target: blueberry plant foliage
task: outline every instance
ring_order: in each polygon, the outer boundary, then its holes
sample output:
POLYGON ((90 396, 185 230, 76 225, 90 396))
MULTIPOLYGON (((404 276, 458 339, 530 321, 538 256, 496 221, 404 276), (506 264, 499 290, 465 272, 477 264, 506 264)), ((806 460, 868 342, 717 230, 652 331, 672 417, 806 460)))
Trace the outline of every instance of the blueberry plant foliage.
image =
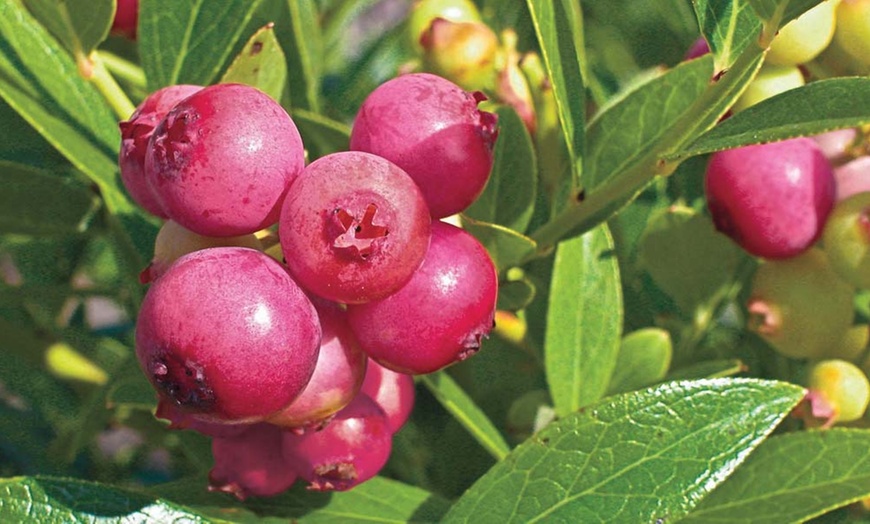
MULTIPOLYGON (((868 418, 839 424, 820 394, 807 393, 810 359, 784 355, 753 326, 753 312, 746 309, 758 260, 715 229, 705 202, 704 172, 710 153, 848 128, 870 135, 870 70, 834 43, 801 68, 807 83, 732 114, 729 110, 763 68, 767 48, 782 27, 825 0, 704 0, 613 2, 609 0, 476 0, 481 22, 499 35, 499 50, 482 107, 499 116, 492 170, 485 190, 457 221, 485 247, 499 275, 496 327, 474 357, 416 378, 417 401, 405 426, 393 436, 390 459, 379 475, 346 491, 314 492, 300 482, 280 494, 241 500, 205 489, 213 463, 209 439, 194 431, 172 431, 154 415, 158 399, 136 362, 134 326, 147 287, 138 278, 151 259, 161 222, 134 203, 119 177, 119 125, 150 92, 176 84, 244 83, 260 89, 288 111, 305 142, 306 163, 348 149, 354 116, 367 95, 386 80, 425 64, 408 32, 411 0, 140 0, 135 39, 110 32, 118 0, 0 0, 0 354, 0 522, 146 521, 235 522, 801 522, 817 518, 868 519, 870 476, 868 418), (701 36, 711 52, 686 61, 684 52, 701 36)), ((853 295, 854 334, 870 322, 870 290, 855 288, 853 295)), ((822 355, 850 360, 867 372, 867 338, 858 336, 849 354, 822 355)))

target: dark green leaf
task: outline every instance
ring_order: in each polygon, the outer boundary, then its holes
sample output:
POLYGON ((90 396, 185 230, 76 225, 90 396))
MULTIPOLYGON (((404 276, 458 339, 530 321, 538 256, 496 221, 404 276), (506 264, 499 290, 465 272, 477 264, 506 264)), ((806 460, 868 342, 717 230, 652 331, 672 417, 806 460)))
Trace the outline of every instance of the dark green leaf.
POLYGON ((43 24, 78 61, 85 61, 90 53, 105 39, 109 32, 115 12, 115 0, 23 0, 26 6, 39 22, 43 24))
POLYGON ((142 522, 184 522, 199 523, 214 522, 191 510, 163 500, 134 491, 120 489, 112 486, 79 480, 48 477, 19 477, 8 479, 0 479, 0 522, 92 522, 96 520, 142 522))
POLYGON ((475 403, 449 375, 443 372, 434 373, 420 376, 421 381, 452 416, 459 421, 478 442, 499 461, 509 453, 510 448, 502 435, 485 414, 475 403))
POLYGON ((766 22, 776 23, 779 29, 790 21, 821 2, 823 0, 748 0, 757 14, 766 22))
POLYGON ((693 523, 777 524, 783 522, 802 522, 870 495, 870 431, 854 429, 833 429, 829 430, 802 431, 771 438, 762 444, 735 473, 698 505, 688 517, 680 522, 693 523))
POLYGON ((804 396, 804 390, 786 383, 745 379, 720 379, 705 381, 669 383, 655 388, 612 398, 551 424, 515 450, 471 487, 451 509, 443 522, 505 523, 514 522, 671 522, 679 520, 738 466, 804 396))
POLYGON ((59 177, 36 170, 28 166, 0 161, 0 175, 4 179, 5 190, 0 193, 0 230, 23 234, 71 234, 80 233, 86 230, 100 206, 99 198, 91 190, 72 179, 59 177))
POLYGON ((274 29, 271 23, 257 31, 248 41, 243 49, 234 59, 221 79, 221 83, 242 83, 258 88, 280 103, 287 79, 287 68, 285 56, 275 36, 274 29))
POLYGON ((527 0, 528 7, 541 49, 557 103, 561 125, 570 157, 573 163, 572 177, 565 182, 571 188, 575 187, 581 175, 585 150, 585 97, 583 51, 584 47, 582 14, 578 3, 568 0, 527 0))
POLYGON ((446 500, 416 487, 380 477, 376 477, 346 492, 324 493, 308 491, 301 482, 285 493, 269 498, 254 498, 241 505, 226 494, 207 492, 207 478, 197 477, 154 487, 151 491, 158 496, 184 504, 205 514, 243 524, 274 524, 291 522, 310 523, 333 523, 337 524, 383 522, 438 522, 450 505, 446 500))
POLYGON ((534 146, 523 122, 512 108, 505 106, 498 109, 499 132, 494 153, 492 172, 483 193, 477 199, 464 213, 475 220, 502 225, 518 232, 524 232, 531 218, 536 197, 537 169, 534 146))
POLYGON ((64 158, 32 127, 6 103, 0 97, 0 122, 4 122, 0 129, 0 161, 7 161, 19 163, 25 163, 37 168, 58 169, 66 168, 68 164, 64 158))
POLYGON ((684 312, 691 316, 697 307, 705 305, 725 286, 731 283, 742 253, 736 244, 716 230, 708 217, 689 208, 673 206, 658 212, 649 219, 646 229, 639 242, 640 265, 648 271, 656 285, 673 299, 684 312))
POLYGON ((710 130, 673 156, 684 157, 747 145, 781 140, 801 136, 817 134, 834 129, 870 124, 870 78, 858 77, 821 80, 787 91, 763 101, 729 118, 710 130))
POLYGON ((704 378, 718 378, 729 377, 747 371, 747 366, 741 361, 737 359, 724 359, 720 360, 705 361, 678 368, 669 373, 665 379, 669 381, 701 379, 704 378))
POLYGON ((534 298, 536 291, 534 284, 527 278, 522 277, 514 280, 510 279, 499 283, 497 309, 512 311, 517 311, 526 307, 534 298))
POLYGON ((545 341, 545 361, 547 380, 557 414, 565 416, 601 398, 604 394, 617 360, 622 326, 622 297, 619 271, 611 236, 605 224, 575 239, 560 243, 557 247, 550 290, 545 341))
POLYGON ((138 38, 142 65, 148 79, 148 90, 152 91, 168 85, 183 84, 209 85, 217 80, 238 40, 249 36, 242 34, 248 21, 262 0, 224 0, 218 9, 208 0, 142 0, 139 7, 138 38))
POLYGON ((462 221, 464 228, 472 234, 485 246, 498 270, 500 272, 506 269, 520 264, 524 258, 535 250, 535 244, 527 237, 506 227, 475 220, 469 217, 463 216, 462 221))
POLYGON ((289 69, 292 73, 289 78, 291 94, 293 98, 294 106, 309 110, 316 113, 320 111, 319 99, 322 58, 323 54, 321 29, 314 0, 286 0, 289 7, 293 41, 295 45, 286 49, 289 69))
POLYGON ((659 328, 644 328, 628 334, 621 341, 617 362, 608 387, 608 395, 632 391, 654 384, 663 380, 669 368, 673 351, 671 338, 667 331, 659 328))
POLYGON ((708 43, 715 58, 715 71, 720 72, 729 69, 744 50, 755 42, 760 35, 762 25, 757 15, 753 10, 749 0, 697 0, 692 2, 698 19, 702 34, 708 43))
POLYGON ((309 161, 331 153, 349 150, 350 126, 304 109, 293 109, 291 114, 300 132, 309 155, 309 161))

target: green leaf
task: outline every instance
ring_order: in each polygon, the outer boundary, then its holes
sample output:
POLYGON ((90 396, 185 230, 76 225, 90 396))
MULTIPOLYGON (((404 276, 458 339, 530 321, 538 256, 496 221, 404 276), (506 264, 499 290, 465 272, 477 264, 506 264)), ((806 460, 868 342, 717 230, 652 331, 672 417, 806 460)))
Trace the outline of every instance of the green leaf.
POLYGON ((0 120, 3 124, 0 128, 0 161, 7 161, 24 164, 25 163, 33 167, 58 170, 68 167, 66 160, 32 127, 0 97, 0 120))
POLYGON ((584 131, 586 118, 585 111, 584 59, 583 24, 582 13, 578 4, 569 0, 527 0, 527 4, 537 36, 556 100, 562 129, 572 163, 573 176, 568 180, 569 190, 566 194, 571 194, 582 173, 586 139, 584 131))
POLYGON ((640 265, 646 269, 658 287, 671 297, 682 310, 691 316, 697 307, 705 305, 725 286, 731 284, 739 262, 743 256, 738 246, 725 236, 717 232, 709 218, 689 208, 673 206, 656 213, 651 217, 639 242, 640 265))
POLYGON ((39 476, 0 479, 0 522, 90 522, 98 520, 140 522, 215 522, 187 508, 138 492, 116 488, 112 486, 79 480, 39 476))
POLYGON ((320 111, 319 97, 322 59, 323 55, 321 29, 317 14, 316 6, 313 0, 286 0, 289 7, 293 41, 294 45, 286 49, 288 57, 289 70, 294 73, 290 76, 290 91, 293 98, 294 106, 309 110, 316 113, 320 111), (297 94, 304 94, 300 98, 297 94))
POLYGON ((663 380, 670 366, 673 350, 671 338, 668 332, 659 328, 645 328, 630 333, 624 337, 621 342, 616 366, 608 387, 608 395, 632 391, 654 384, 663 380))
POLYGON ((672 157, 682 158, 747 145, 776 141, 800 136, 813 135, 839 128, 854 127, 870 123, 870 77, 847 77, 821 80, 776 95, 732 116, 707 132, 672 157))
POLYGON ((242 35, 247 23, 262 0, 224 0, 217 9, 207 0, 141 0, 139 9, 138 38, 142 66, 147 76, 149 92, 165 86, 177 84, 209 85, 217 80, 232 50, 242 35))
POLYGON ((587 192, 607 183, 617 183, 627 168, 649 154, 662 136, 666 135, 670 127, 688 111, 708 86, 711 73, 709 59, 699 59, 680 64, 663 75, 652 80, 628 94, 624 98, 596 117, 589 125, 588 136, 589 143, 585 169, 584 186, 587 192))
POLYGON ((498 460, 502 459, 510 452, 510 448, 502 435, 485 414, 475 403, 449 375, 441 371, 420 376, 420 380, 429 390, 449 413, 494 457, 498 460))
POLYGON ((153 487, 150 491, 159 497, 179 502, 205 514, 243 524, 284 524, 288 522, 345 524, 350 523, 392 522, 438 522, 450 506, 447 501, 422 489, 381 477, 375 477, 345 492, 324 493, 308 491, 301 482, 288 491, 276 496, 267 498, 253 498, 241 504, 223 493, 211 493, 206 490, 207 478, 196 477, 153 487))
POLYGON ((23 0, 24 4, 39 22, 44 25, 73 56, 78 61, 85 61, 90 53, 107 37, 115 14, 115 0, 23 0))
POLYGON ((733 65, 739 55, 760 36, 762 25, 748 0, 694 0, 693 4, 702 34, 705 38, 715 58, 715 72, 726 71, 733 65))
POLYGON ((285 56, 275 36, 273 24, 268 24, 257 31, 248 41, 242 50, 235 58, 219 82, 226 83, 241 83, 255 87, 269 95, 274 100, 280 102, 287 79, 287 68, 285 56))
POLYGON ((523 309, 534 300, 536 289, 534 284, 531 280, 523 276, 516 279, 511 279, 508 270, 508 279, 500 282, 498 291, 497 308, 501 310, 516 311, 523 309))
POLYGON ((464 213, 475 220, 501 225, 519 232, 525 232, 531 218, 536 198, 537 165, 533 143, 523 122, 511 107, 503 106, 498 109, 499 134, 496 143, 492 171, 484 191, 464 213))
POLYGON ((575 239, 563 242, 557 247, 550 289, 545 339, 545 367, 547 380, 558 416, 565 416, 601 398, 605 393, 618 356, 623 317, 621 285, 618 264, 614 253, 613 240, 605 224, 575 239))
POLYGON ((719 379, 706 381, 669 383, 655 388, 612 398, 551 424, 515 450, 473 485, 452 507, 443 522, 507 523, 516 522, 673 522, 685 515, 708 493, 726 478, 775 427, 804 395, 804 389, 786 383, 748 379, 719 379))
POLYGON ((100 205, 99 198, 88 188, 70 178, 63 178, 31 168, 30 166, 0 161, 0 171, 6 187, 0 194, 0 230, 13 233, 40 235, 81 233, 87 229, 100 205))
POLYGON ((720 359, 700 362, 678 368, 667 374, 666 380, 670 381, 699 379, 708 378, 721 378, 728 377, 748 371, 747 365, 738 359, 720 359))
POLYGON ((496 267, 499 272, 522 263, 526 256, 535 251, 535 243, 527 237, 515 231, 503 226, 475 220, 463 215, 462 220, 463 227, 477 238, 486 248, 496 267))
POLYGON ((771 438, 762 444, 735 473, 698 505, 688 517, 680 522, 693 523, 777 524, 783 522, 802 522, 870 495, 870 455, 866 452, 870 445, 870 431, 854 429, 833 429, 801 431, 771 438))
POLYGON ((350 126, 310 111, 296 108, 292 110, 291 114, 299 130, 309 154, 309 162, 322 156, 341 151, 347 151, 349 148, 350 126))
POLYGON ((823 0, 748 0, 757 14, 767 23, 771 23, 776 24, 779 29, 792 20, 821 2, 823 0))

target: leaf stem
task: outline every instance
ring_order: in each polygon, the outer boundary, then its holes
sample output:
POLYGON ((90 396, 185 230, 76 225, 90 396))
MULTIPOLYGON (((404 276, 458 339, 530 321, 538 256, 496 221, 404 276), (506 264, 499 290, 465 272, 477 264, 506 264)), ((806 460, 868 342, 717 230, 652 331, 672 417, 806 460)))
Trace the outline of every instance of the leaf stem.
POLYGON ((89 58, 93 65, 93 69, 92 74, 89 79, 106 100, 117 116, 122 120, 128 119, 135 109, 134 105, 126 94, 114 78, 109 72, 98 53, 92 53, 89 58))
POLYGON ((134 63, 127 60, 112 53, 102 50, 97 50, 97 55, 110 73, 119 79, 129 84, 134 87, 143 91, 147 89, 146 77, 142 68, 134 63))

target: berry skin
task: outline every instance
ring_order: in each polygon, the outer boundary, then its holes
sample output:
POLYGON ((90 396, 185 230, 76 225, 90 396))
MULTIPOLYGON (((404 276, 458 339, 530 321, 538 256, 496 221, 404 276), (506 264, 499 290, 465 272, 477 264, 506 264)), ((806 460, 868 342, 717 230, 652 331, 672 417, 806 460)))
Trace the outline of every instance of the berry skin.
POLYGON ((834 35, 836 17, 835 12, 838 1, 828 0, 822 2, 804 13, 781 28, 773 40, 765 58, 766 63, 780 65, 797 65, 806 63, 818 56, 830 43, 834 35))
POLYGON ((211 247, 230 246, 246 247, 261 250, 262 246, 258 238, 253 234, 230 237, 206 237, 195 233, 184 228, 175 221, 167 220, 161 228, 155 240, 154 254, 149 265, 140 275, 140 282, 144 284, 152 281, 162 275, 174 261, 186 254, 211 247))
POLYGON ((383 409, 387 417, 392 433, 398 432, 408 419, 414 406, 415 396, 415 387, 413 378, 409 375, 390 370, 382 366, 372 359, 368 359, 365 377, 360 392, 369 396, 383 409))
POLYGON ((283 108, 258 89, 239 84, 219 84, 207 87, 182 101, 171 110, 155 129, 148 146, 145 163, 146 179, 168 217, 190 230, 205 236, 234 236, 252 233, 276 223, 280 213, 280 206, 287 189, 303 169, 304 153, 301 138, 293 121, 283 108))
POLYGON ((412 7, 408 20, 408 36, 412 46, 418 54, 422 51, 420 40, 435 19, 439 18, 455 22, 481 22, 481 17, 479 11, 472 0, 417 0, 412 7))
POLYGON ((263 497, 276 495, 290 488, 296 481, 297 475, 283 456, 283 431, 278 427, 263 423, 251 426, 243 433, 237 436, 226 438, 214 438, 212 442, 212 452, 214 459, 214 465, 209 474, 209 491, 218 491, 232 494, 242 501, 251 496, 263 497))
POLYGON ((862 370, 852 363, 842 360, 833 359, 821 361, 813 365, 809 372, 808 385, 811 394, 816 394, 831 407, 830 422, 850 422, 860 419, 866 410, 870 401, 870 383, 862 370))
POLYGON ((172 401, 161 397, 158 401, 155 417, 166 420, 170 422, 168 428, 176 430, 192 430, 207 436, 217 438, 230 438, 238 436, 247 431, 253 425, 249 424, 230 424, 215 422, 207 422, 200 420, 193 415, 182 410, 172 401))
POLYGON ((460 87, 467 90, 492 89, 495 77, 495 63, 499 46, 498 36, 485 24, 477 22, 454 22, 441 18, 435 18, 420 40, 424 50, 423 61, 426 70, 455 82, 460 87))
POLYGON ((830 165, 814 141, 806 137, 772 143, 748 146, 718 152, 711 156, 706 172, 705 187, 708 207, 717 229, 730 237, 744 249, 754 255, 771 259, 781 259, 795 256, 809 248, 821 234, 825 221, 833 206, 835 191, 833 172, 830 165))
POLYGON ((861 156, 835 169, 834 174, 836 182, 836 198, 837 202, 843 201, 853 195, 864 192, 870 192, 870 156, 861 156))
POLYGON ((333 420, 322 430, 298 435, 285 431, 283 443, 284 456, 301 478, 309 482, 308 489, 316 491, 342 491, 347 490, 375 476, 387 462, 392 448, 392 432, 382 409, 366 394, 358 394, 349 405, 336 414, 333 420))
POLYGON ((360 348, 347 323, 346 312, 335 304, 316 298, 312 300, 320 320, 322 339, 318 358, 314 373, 301 395, 286 408, 268 420, 272 424, 284 427, 295 428, 302 432, 311 427, 317 428, 327 423, 332 416, 351 402, 359 390, 366 375, 367 358, 360 348))
POLYGON ((147 146, 150 138, 158 124, 177 103, 200 90, 202 86, 190 85, 175 85, 162 88, 149 95, 137 108, 128 120, 119 123, 122 139, 119 157, 119 164, 122 182, 133 200, 150 213, 163 218, 168 218, 146 181, 144 167, 147 146))
POLYGON ((747 308, 749 316, 748 327, 764 339, 778 352, 791 358, 823 358, 845 340, 853 321, 853 288, 841 280, 831 267, 824 252, 816 247, 798 256, 787 260, 767 261, 759 266, 753 277, 747 308))
POLYGON ((191 253, 177 260, 164 275, 151 286, 142 304, 136 327, 136 352, 140 366, 162 399, 172 402, 181 410, 207 422, 250 423, 263 420, 290 404, 304 390, 314 370, 321 336, 319 323, 313 305, 280 264, 261 252, 242 247, 217 247, 191 253))
POLYGON ((682 60, 691 60, 705 55, 710 53, 709 43, 702 37, 698 37, 692 44, 686 52, 682 60))
POLYGON ((470 356, 478 351, 482 340, 492 330, 497 294, 497 277, 495 268, 486 250, 473 236, 461 229, 436 220, 432 226, 432 237, 426 257, 409 282, 396 293, 384 299, 363 304, 347 306, 350 323, 363 349, 371 358, 389 369, 408 374, 430 373, 470 356))
POLYGON ((834 37, 839 46, 864 67, 870 66, 870 0, 842 0, 837 7, 836 16, 836 29, 834 37))
POLYGON ((433 218, 441 218, 463 211, 480 195, 489 177, 492 165, 492 152, 497 134, 497 118, 494 114, 479 110, 476 105, 486 97, 479 93, 468 93, 446 79, 427 73, 417 73, 399 76, 379 86, 364 101, 353 124, 350 141, 350 150, 369 152, 390 160, 410 175, 421 189, 433 218))
POLYGON ((805 80, 800 70, 795 66, 769 65, 765 64, 735 103, 731 109, 735 113, 743 110, 764 100, 781 93, 805 85, 805 80))
POLYGON ((850 154, 850 151, 854 146, 857 136, 857 130, 853 128, 846 128, 831 131, 817 135, 811 137, 819 146, 826 158, 833 163, 836 162, 850 154))
POLYGON ((870 290, 870 192, 862 192, 851 196, 837 204, 829 218, 825 227, 823 238, 823 245, 833 268, 844 280, 857 287, 870 290))
POLYGON ((360 303, 384 297, 398 290, 419 266, 428 246, 431 219, 423 197, 411 178, 399 168, 385 159, 363 152, 341 152, 322 157, 308 166, 286 195, 280 219, 279 235, 284 257, 291 273, 298 282, 312 293, 332 301, 343 303, 360 303))
POLYGON ((117 0, 117 7, 110 31, 114 34, 136 40, 139 6, 139 0, 117 0))

